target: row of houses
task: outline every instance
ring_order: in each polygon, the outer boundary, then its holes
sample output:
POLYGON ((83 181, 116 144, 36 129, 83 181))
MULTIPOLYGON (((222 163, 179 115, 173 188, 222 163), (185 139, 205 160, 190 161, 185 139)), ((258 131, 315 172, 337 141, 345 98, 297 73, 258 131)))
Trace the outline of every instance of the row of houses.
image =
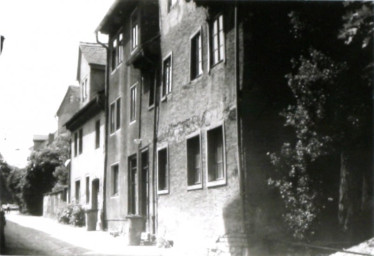
MULTIPOLYGON (((260 85, 250 82, 246 69, 251 66, 249 50, 246 46, 251 44, 250 28, 247 12, 250 2, 232 1, 178 0, 116 0, 96 29, 95 33, 108 35, 108 42, 84 43, 79 44, 77 76, 79 87, 70 86, 57 114, 61 132, 69 131, 71 135, 71 152, 69 182, 69 202, 83 205, 95 220, 97 229, 126 234, 134 231, 145 239, 162 238, 176 245, 197 249, 201 252, 218 247, 223 248, 229 255, 245 255, 248 251, 248 236, 261 233, 256 227, 267 217, 256 207, 262 199, 261 194, 264 190, 263 163, 255 157, 265 140, 253 131, 253 123, 265 105, 261 100, 260 85), (255 139, 260 141, 256 144, 250 143, 255 139)), ((261 125, 271 127, 272 117, 267 116, 261 125)))

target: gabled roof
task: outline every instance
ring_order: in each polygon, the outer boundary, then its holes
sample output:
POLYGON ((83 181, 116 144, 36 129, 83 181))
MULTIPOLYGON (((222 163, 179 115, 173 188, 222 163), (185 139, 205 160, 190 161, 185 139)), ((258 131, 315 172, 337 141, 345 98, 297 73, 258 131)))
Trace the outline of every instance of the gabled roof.
POLYGON ((65 124, 66 128, 72 132, 73 132, 79 127, 101 111, 104 111, 104 91, 100 91, 97 96, 90 101, 82 108, 71 117, 65 124))
POLYGON ((81 57, 83 56, 85 58, 89 65, 96 65, 105 66, 106 64, 106 59, 107 53, 105 48, 101 45, 96 43, 80 42, 79 49, 78 63, 77 72, 77 80, 79 80, 80 70, 81 57))
POLYGON ((74 96, 74 98, 79 98, 80 96, 80 88, 81 87, 77 86, 70 85, 67 90, 65 95, 56 113, 56 116, 59 116, 59 114, 64 104, 65 104, 66 100, 70 95, 74 96))
POLYGON ((109 9, 97 28, 96 28, 95 32, 100 32, 104 34, 109 34, 114 31, 115 31, 123 24, 122 21, 123 17, 126 17, 139 1, 140 0, 116 0, 109 9))

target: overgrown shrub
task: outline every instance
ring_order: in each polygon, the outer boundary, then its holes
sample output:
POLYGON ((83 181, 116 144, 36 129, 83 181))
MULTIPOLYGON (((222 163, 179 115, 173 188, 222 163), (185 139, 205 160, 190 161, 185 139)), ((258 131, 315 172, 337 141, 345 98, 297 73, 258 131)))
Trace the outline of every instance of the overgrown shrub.
POLYGON ((60 223, 69 224, 76 226, 84 226, 85 224, 85 212, 81 205, 75 204, 71 204, 64 208, 58 215, 58 220, 60 223))

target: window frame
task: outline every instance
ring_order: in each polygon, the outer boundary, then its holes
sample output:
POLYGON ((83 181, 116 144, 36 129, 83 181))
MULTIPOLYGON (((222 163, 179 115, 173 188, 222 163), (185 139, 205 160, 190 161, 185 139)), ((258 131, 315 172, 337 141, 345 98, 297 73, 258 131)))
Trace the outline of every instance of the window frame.
POLYGON ((75 184, 74 188, 75 192, 74 190, 75 193, 74 198, 76 202, 76 203, 80 203, 81 195, 81 180, 80 178, 76 178, 75 181, 74 186, 75 184), (79 186, 78 190, 77 188, 77 184, 79 184, 78 188, 79 186))
POLYGON ((164 101, 167 97, 167 95, 171 94, 172 90, 173 76, 173 63, 172 52, 168 53, 163 59, 162 64, 162 76, 161 95, 161 101, 164 101), (169 80, 169 85, 165 84, 165 63, 169 58, 170 60, 170 68, 169 75, 170 79, 169 80), (165 93, 164 91, 165 88, 165 93))
POLYGON ((169 146, 165 145, 157 148, 157 193, 158 195, 162 195, 169 194, 170 190, 170 171, 169 162, 169 152, 168 147, 169 146), (162 190, 159 189, 160 165, 160 151, 164 151, 162 150, 166 150, 166 161, 165 180, 165 184, 166 188, 162 190))
POLYGON ((120 186, 119 181, 119 162, 118 162, 111 164, 111 180, 110 180, 112 188, 111 187, 110 194, 111 192, 110 196, 113 197, 118 197, 119 195, 120 186), (117 173, 116 175, 117 181, 115 185, 114 174, 114 168, 117 167, 117 173))
POLYGON ((95 149, 101 148, 100 147, 101 142, 100 144, 101 135, 100 133, 101 131, 101 121, 99 118, 97 121, 96 119, 95 126, 95 149))
POLYGON ((114 100, 113 100, 109 106, 109 129, 110 135, 112 135, 116 133, 121 127, 121 97, 118 97, 114 100))
POLYGON ((203 61, 203 44, 202 31, 202 27, 198 27, 200 28, 194 32, 190 37, 190 58, 189 56, 190 62, 190 81, 192 81, 202 76, 204 72, 203 61), (200 40, 198 49, 199 51, 198 57, 201 58, 199 61, 197 61, 195 59, 194 64, 193 61, 193 43, 195 39, 199 34, 199 36, 200 40), (196 70, 194 71, 198 71, 194 75, 193 69, 193 64, 196 65, 197 64, 196 70))
POLYGON ((88 97, 88 76, 86 76, 82 79, 81 86, 81 101, 82 103, 85 102, 88 97))
POLYGON ((78 151, 79 155, 83 154, 83 128, 80 128, 78 131, 78 144, 79 142, 78 149, 79 147, 78 151))
POLYGON ((148 106, 148 110, 150 110, 154 108, 156 99, 156 92, 157 88, 155 79, 154 79, 151 81, 149 93, 148 106), (152 101, 151 103, 151 99, 152 97, 152 101))
POLYGON ((137 154, 133 154, 128 157, 128 214, 136 214, 138 213, 139 203, 139 198, 138 194, 139 186, 139 176, 138 163, 137 154), (129 162, 133 160, 135 160, 135 166, 131 166, 131 162, 129 162), (136 171, 136 174, 134 178, 132 170, 133 171, 134 167, 136 171), (131 180, 132 181, 132 177, 133 178, 135 183, 134 185, 130 184, 131 180), (134 186, 134 191, 132 191, 132 186, 134 186))
POLYGON ((74 157, 77 157, 78 155, 78 134, 77 130, 74 134, 74 157))
POLYGON ((85 190, 85 194, 86 204, 89 204, 90 202, 90 176, 87 175, 85 178, 85 183, 86 185, 85 190))
POLYGON ((137 88, 138 82, 136 82, 130 87, 130 91, 129 96, 130 96, 129 105, 130 103, 129 109, 130 113, 129 114, 129 125, 130 125, 136 122, 137 112, 137 88), (135 92, 135 96, 133 100, 133 97, 132 92, 133 88, 135 92))
POLYGON ((205 170, 206 184, 208 188, 217 186, 226 185, 227 183, 227 177, 226 156, 226 152, 225 131, 225 127, 224 123, 220 123, 220 124, 214 126, 210 126, 206 131, 205 136, 206 140, 205 141, 205 149, 206 163, 205 170), (213 130, 218 128, 221 127, 222 131, 222 148, 223 174, 223 178, 217 180, 209 181, 209 140, 208 133, 213 130))
POLYGON ((219 12, 210 20, 208 25, 209 35, 209 45, 208 43, 209 49, 209 56, 210 68, 212 68, 222 62, 226 62, 226 49, 225 22, 225 18, 223 13, 219 12), (214 52, 215 54, 214 44, 215 40, 214 29, 214 25, 216 21, 217 23, 217 47, 218 59, 219 60, 215 61, 215 57, 214 52), (220 18, 222 18, 222 29, 220 26, 220 18), (221 52, 221 45, 223 49, 222 54, 221 52), (222 43, 221 40, 221 35, 222 37, 222 43))
POLYGON ((130 17, 130 37, 131 41, 130 44, 131 54, 135 52, 139 47, 140 43, 140 30, 139 13, 137 8, 135 8, 130 17), (134 45, 134 32, 133 34, 134 24, 136 28, 136 45, 134 45), (135 21, 137 22, 134 22, 135 21))
POLYGON ((186 160, 187 180, 187 190, 191 190, 202 189, 204 180, 203 179, 203 161, 202 156, 203 158, 202 149, 202 138, 201 133, 202 132, 198 131, 186 136, 186 160), (188 141, 195 138, 198 137, 199 141, 199 147, 200 161, 199 159, 200 165, 200 183, 192 184, 194 185, 189 185, 189 165, 189 158, 188 151, 189 153, 188 145, 188 141))
POLYGON ((111 49, 110 56, 111 60, 110 67, 111 65, 111 70, 112 72, 117 69, 120 64, 122 64, 124 56, 123 57, 124 51, 123 47, 124 35, 123 28, 120 28, 117 33, 114 34, 110 41, 111 49), (114 45, 115 41, 117 43, 114 45))

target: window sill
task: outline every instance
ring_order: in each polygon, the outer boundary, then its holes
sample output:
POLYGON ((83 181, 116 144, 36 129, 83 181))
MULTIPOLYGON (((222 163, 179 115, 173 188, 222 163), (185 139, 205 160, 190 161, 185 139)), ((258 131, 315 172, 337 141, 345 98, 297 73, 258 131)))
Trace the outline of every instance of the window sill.
POLYGON ((119 198, 119 194, 118 193, 113 195, 109 198, 114 199, 119 198))
POLYGON ((114 134, 115 136, 117 132, 120 131, 120 128, 114 131, 115 132, 110 133, 110 137, 114 136, 114 134))
POLYGON ((152 104, 154 105, 148 106, 148 110, 150 111, 150 110, 154 109, 155 105, 156 104, 152 104))
POLYGON ((130 126, 135 123, 136 123, 136 120, 134 120, 130 122, 129 125, 130 126))
POLYGON ((226 185, 226 180, 224 179, 220 180, 219 180, 207 182, 207 187, 210 188, 215 187, 222 186, 226 185))
POLYGON ((198 184, 194 185, 190 185, 187 187, 187 191, 190 191, 203 189, 203 188, 202 184, 198 184))
POLYGON ((169 194, 169 190, 160 190, 162 191, 157 191, 157 194, 160 195, 164 195, 169 194))
POLYGON ((191 78, 190 83, 192 83, 200 79, 203 75, 203 73, 200 74, 193 78, 191 78))
POLYGON ((113 75, 115 72, 116 74, 116 72, 122 64, 124 62, 119 63, 114 69, 113 68, 110 74, 113 75))
POLYGON ((225 63, 225 59, 223 59, 221 60, 216 63, 211 65, 210 69, 212 70, 216 68, 218 66, 223 66, 219 64, 224 64, 225 63))

